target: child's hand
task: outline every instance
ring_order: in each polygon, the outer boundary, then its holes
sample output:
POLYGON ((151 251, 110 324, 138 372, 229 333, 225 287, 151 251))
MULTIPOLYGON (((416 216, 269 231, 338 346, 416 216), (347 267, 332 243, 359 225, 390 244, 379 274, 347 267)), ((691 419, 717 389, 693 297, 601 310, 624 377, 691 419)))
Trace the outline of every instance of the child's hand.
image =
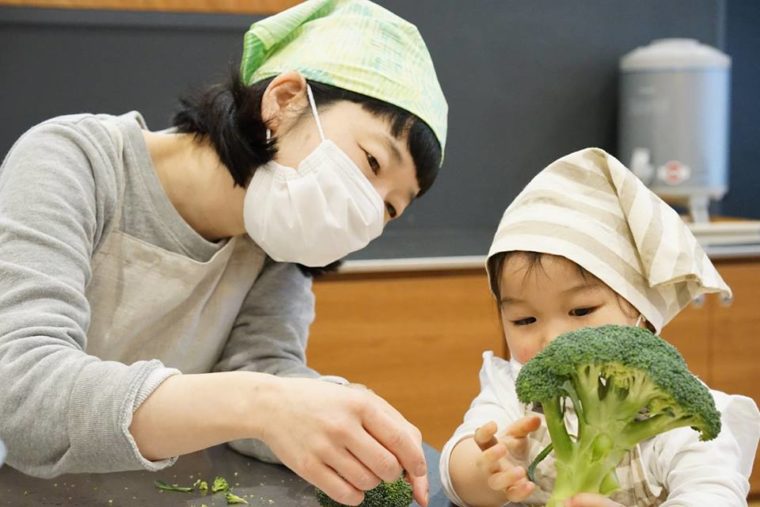
POLYGON ((606 497, 600 495, 587 493, 575 495, 575 496, 565 502, 565 507, 625 507, 620 504, 613 501, 606 497))
POLYGON ((495 436, 497 429, 496 423, 490 422, 478 429, 474 436, 474 440, 483 452, 477 460, 477 465, 488 478, 487 483, 492 490, 504 492, 509 501, 521 501, 528 497, 533 491, 536 485, 527 479, 526 465, 528 446, 527 435, 540 427, 540 418, 536 416, 527 416, 517 421, 506 428, 504 436, 497 440, 495 436))

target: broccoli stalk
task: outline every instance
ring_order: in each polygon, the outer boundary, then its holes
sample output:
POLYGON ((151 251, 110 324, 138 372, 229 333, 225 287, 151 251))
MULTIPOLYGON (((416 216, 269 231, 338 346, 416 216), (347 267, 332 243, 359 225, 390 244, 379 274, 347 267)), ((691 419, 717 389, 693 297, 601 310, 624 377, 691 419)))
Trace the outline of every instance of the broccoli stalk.
MULTIPOLYGON (((365 497, 358 507, 407 507, 411 504, 413 495, 412 488, 408 482, 402 477, 393 482, 383 482, 372 490, 365 492, 365 497)), ((333 500, 320 490, 316 489, 316 497, 321 507, 348 507, 333 500)))
MULTIPOLYGON (((637 443, 669 430, 688 426, 699 432, 701 440, 714 439, 720 431, 720 416, 710 392, 688 369, 680 353, 668 343, 645 329, 621 326, 604 326, 583 329, 564 334, 553 341, 522 368, 516 381, 517 397, 524 403, 538 402, 542 406, 555 457, 557 478, 548 507, 561 506, 565 500, 580 492, 587 492, 608 495, 619 487, 614 468, 637 443), (571 403, 578 420, 577 436, 570 434, 565 425, 565 406, 571 403)), ((537 459, 542 459, 547 453, 541 453, 537 459)))

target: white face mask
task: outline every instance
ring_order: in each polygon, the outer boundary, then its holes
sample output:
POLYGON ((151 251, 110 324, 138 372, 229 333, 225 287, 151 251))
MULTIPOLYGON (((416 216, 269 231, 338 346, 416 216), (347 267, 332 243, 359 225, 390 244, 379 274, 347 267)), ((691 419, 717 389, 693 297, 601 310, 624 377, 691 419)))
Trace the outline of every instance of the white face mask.
POLYGON ((370 241, 381 234, 384 226, 384 205, 383 200, 356 164, 330 140, 325 139, 310 87, 307 86, 307 93, 321 140, 320 145, 299 164, 297 169, 289 168, 273 161, 257 169, 246 192, 244 203, 244 222, 247 233, 272 259, 282 262, 293 262, 312 267, 324 266, 366 246, 370 241))

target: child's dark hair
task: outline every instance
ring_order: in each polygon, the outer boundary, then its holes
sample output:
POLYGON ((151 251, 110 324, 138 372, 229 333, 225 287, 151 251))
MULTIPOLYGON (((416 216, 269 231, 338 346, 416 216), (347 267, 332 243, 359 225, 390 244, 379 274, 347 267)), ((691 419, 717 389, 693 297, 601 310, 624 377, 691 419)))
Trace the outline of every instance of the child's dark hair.
MULTIPOLYGON (((267 127, 261 115, 261 103, 263 95, 272 78, 246 86, 242 81, 239 70, 233 66, 225 83, 215 85, 197 94, 181 98, 179 108, 171 121, 179 133, 191 133, 211 143, 223 164, 228 168, 236 185, 245 186, 257 168, 271 161, 277 152, 275 140, 266 140, 267 127)), ((431 128, 411 113, 392 104, 360 94, 309 80, 317 104, 320 108, 342 100, 358 103, 367 111, 390 122, 391 134, 398 139, 405 136, 408 148, 414 163, 421 196, 427 191, 436 179, 442 155, 440 145, 431 128)))
MULTIPOLYGON (((540 252, 526 251, 510 251, 496 254, 489 258, 488 263, 489 282, 494 291, 497 306, 501 317, 500 307, 501 293, 500 281, 503 268, 509 259, 517 255, 523 255, 526 259, 528 266, 526 275, 535 269, 543 269, 542 264, 542 259, 546 254, 540 252)), ((621 310, 630 317, 637 317, 638 312, 633 305, 617 293, 616 294, 621 310), (632 311, 637 313, 632 314, 632 311)), ((573 263, 577 268, 580 275, 584 280, 593 280, 601 283, 605 283, 577 263, 573 263)), ((654 328, 647 320, 646 324, 650 331, 655 332, 654 328)))

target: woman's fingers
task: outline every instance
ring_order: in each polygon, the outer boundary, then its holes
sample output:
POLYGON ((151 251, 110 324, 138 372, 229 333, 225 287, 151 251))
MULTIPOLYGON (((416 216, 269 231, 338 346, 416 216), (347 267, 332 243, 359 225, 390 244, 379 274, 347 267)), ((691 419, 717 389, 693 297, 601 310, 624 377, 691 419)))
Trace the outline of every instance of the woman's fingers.
POLYGON ((331 468, 321 463, 317 465, 306 466, 304 470, 298 472, 300 476, 310 483, 316 485, 326 494, 335 501, 345 505, 358 505, 364 500, 364 491, 356 488, 343 478, 331 468))
POLYGON ((379 485, 381 481, 379 477, 364 465, 363 462, 356 457, 347 450, 342 450, 334 453, 324 461, 328 466, 334 470, 347 482, 356 489, 362 491, 367 491, 379 485))
POLYGON ((429 498, 429 486, 427 476, 422 477, 416 477, 408 478, 412 486, 413 490, 414 500, 422 507, 427 507, 429 498))
POLYGON ((266 398, 271 400, 268 424, 260 428, 260 436, 286 465, 340 503, 357 506, 363 497, 362 491, 375 487, 380 480, 393 481, 399 478, 403 470, 407 470, 418 504, 425 506, 428 487, 426 464, 419 431, 377 396, 368 391, 347 388, 315 380, 280 378, 266 398))
POLYGON ((412 477, 421 477, 427 475, 427 465, 422 448, 421 435, 416 428, 404 420, 399 421, 380 404, 374 403, 367 403, 362 414, 363 426, 374 439, 392 454, 394 461, 383 459, 376 463, 377 468, 370 468, 385 481, 393 481, 399 477, 403 469, 412 477))

